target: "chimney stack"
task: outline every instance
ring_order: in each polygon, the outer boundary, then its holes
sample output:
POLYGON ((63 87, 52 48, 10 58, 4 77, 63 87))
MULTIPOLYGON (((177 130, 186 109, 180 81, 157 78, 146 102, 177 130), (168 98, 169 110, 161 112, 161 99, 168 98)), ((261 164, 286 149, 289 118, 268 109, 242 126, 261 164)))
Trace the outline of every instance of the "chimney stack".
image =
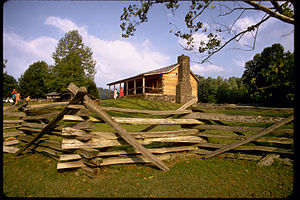
POLYGON ((190 100, 191 98, 192 100, 192 88, 190 82, 190 59, 188 56, 180 55, 182 56, 178 56, 178 64, 180 64, 178 68, 178 81, 176 87, 176 103, 184 104, 190 100))

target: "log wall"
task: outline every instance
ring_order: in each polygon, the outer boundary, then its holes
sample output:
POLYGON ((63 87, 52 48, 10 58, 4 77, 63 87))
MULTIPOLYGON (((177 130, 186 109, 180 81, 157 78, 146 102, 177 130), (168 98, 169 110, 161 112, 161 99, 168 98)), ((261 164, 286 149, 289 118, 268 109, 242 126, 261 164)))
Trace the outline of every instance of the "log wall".
MULTIPOLYGON (((178 79, 178 67, 169 73, 165 74, 163 74, 163 79, 162 77, 163 83, 163 94, 170 95, 176 95, 176 86, 178 79)), ((198 83, 196 79, 194 78, 192 74, 190 74, 190 81, 192 89, 192 95, 193 97, 197 97, 198 93, 197 91, 198 87, 198 83)))

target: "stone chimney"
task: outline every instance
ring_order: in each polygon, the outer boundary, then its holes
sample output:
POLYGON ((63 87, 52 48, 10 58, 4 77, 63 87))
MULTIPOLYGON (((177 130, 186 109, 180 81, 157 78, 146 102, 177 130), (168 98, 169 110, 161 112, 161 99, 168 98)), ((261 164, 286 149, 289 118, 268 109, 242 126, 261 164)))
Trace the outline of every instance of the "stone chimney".
POLYGON ((192 100, 192 88, 190 82, 190 59, 188 56, 180 55, 182 56, 178 56, 178 64, 180 64, 178 68, 178 81, 176 87, 176 103, 184 104, 190 100, 191 98, 192 100))

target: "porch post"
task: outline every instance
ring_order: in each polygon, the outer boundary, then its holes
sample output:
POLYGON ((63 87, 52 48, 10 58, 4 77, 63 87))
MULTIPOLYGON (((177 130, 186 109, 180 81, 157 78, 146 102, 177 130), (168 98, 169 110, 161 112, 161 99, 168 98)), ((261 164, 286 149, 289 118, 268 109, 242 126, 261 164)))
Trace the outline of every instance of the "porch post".
POLYGON ((126 81, 126 95, 128 95, 128 81, 126 81))
POLYGON ((134 95, 136 95, 136 79, 134 79, 134 95))
POLYGON ((114 86, 113 95, 114 97, 115 91, 115 83, 114 86))
POLYGON ((111 97, 111 93, 110 86, 109 84, 109 99, 111 97))
POLYGON ((142 84, 143 92, 141 93, 145 94, 145 77, 143 77, 142 80, 142 84))

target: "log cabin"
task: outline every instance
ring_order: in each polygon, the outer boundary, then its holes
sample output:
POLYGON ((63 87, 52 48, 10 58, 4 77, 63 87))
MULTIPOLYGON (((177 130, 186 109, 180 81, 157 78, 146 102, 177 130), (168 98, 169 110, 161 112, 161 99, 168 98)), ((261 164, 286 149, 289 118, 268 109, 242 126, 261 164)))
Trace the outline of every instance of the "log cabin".
POLYGON ((184 103, 195 97, 197 97, 198 93, 198 79, 194 73, 190 69, 190 57, 182 55, 178 57, 178 62, 175 64, 150 71, 143 73, 127 78, 106 84, 109 86, 109 94, 113 85, 113 91, 118 86, 123 89, 125 97, 139 96, 149 100, 167 101, 169 102, 184 103))

